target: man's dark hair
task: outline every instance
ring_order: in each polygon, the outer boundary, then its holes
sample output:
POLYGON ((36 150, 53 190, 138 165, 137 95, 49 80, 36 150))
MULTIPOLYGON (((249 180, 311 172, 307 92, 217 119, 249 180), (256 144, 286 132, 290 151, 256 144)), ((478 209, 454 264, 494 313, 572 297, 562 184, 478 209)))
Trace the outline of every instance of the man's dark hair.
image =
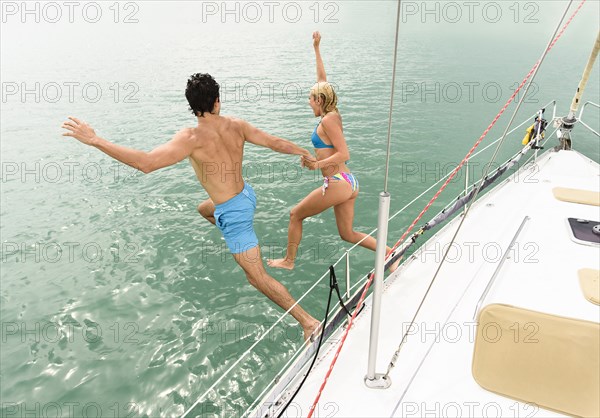
POLYGON ((195 116, 203 116, 205 112, 211 113, 214 108, 215 102, 219 97, 219 85, 210 74, 200 73, 195 73, 188 80, 185 94, 192 112, 195 116))

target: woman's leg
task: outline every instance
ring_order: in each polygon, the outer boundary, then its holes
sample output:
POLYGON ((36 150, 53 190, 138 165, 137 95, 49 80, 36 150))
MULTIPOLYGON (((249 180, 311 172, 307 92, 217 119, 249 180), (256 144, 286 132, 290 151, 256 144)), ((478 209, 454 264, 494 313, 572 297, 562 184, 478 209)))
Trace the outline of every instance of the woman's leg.
POLYGON ((337 225, 340 236, 343 240, 353 244, 360 242, 360 246, 364 247, 373 251, 376 251, 376 239, 361 232, 354 231, 353 226, 354 212, 354 208, 356 200, 356 195, 347 201, 337 205, 334 207, 334 211, 337 225))
MULTIPOLYGON (((352 198, 345 202, 339 204, 334 207, 335 216, 340 236, 343 240, 353 244, 359 243, 359 245, 373 251, 376 251, 376 239, 363 233, 355 231, 353 228, 354 207, 358 191, 352 198)), ((390 267, 390 272, 395 271, 400 261, 400 259, 390 267)), ((392 248, 386 246, 388 253, 392 248)))
POLYGON ((320 187, 314 190, 295 207, 290 211, 290 220, 288 232, 288 239, 286 255, 283 259, 268 260, 268 266, 276 268, 293 269, 297 252, 302 236, 302 223, 304 219, 320 213, 329 208, 347 200, 352 196, 352 191, 350 186, 346 181, 329 181, 329 185, 324 196, 322 193, 322 188, 320 187))

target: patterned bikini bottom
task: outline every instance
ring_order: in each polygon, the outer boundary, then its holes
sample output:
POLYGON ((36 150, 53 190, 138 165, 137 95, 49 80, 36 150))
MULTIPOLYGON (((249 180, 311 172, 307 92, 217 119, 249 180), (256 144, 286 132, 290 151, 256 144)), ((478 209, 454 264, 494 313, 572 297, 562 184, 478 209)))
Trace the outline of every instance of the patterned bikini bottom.
POLYGON ((337 180, 335 181, 343 180, 347 182, 351 186, 352 192, 358 190, 359 186, 358 181, 354 175, 350 173, 341 172, 329 177, 324 177, 324 180, 322 188, 322 193, 324 196, 327 188, 328 188, 330 180, 337 180))

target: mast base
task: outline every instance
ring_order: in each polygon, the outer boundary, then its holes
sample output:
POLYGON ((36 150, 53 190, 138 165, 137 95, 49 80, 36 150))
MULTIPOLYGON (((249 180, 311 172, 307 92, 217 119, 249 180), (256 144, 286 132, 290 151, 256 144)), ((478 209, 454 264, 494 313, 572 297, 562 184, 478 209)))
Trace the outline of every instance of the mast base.
POLYGON ((390 377, 385 377, 385 374, 376 373, 374 379, 369 379, 369 377, 365 375, 364 381, 366 386, 371 389, 387 389, 391 386, 392 382, 390 377))

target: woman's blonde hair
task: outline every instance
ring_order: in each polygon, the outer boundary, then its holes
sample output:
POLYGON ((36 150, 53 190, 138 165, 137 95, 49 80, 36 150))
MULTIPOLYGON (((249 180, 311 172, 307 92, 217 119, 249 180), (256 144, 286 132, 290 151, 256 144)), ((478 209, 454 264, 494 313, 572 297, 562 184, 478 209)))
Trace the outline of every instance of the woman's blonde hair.
POLYGON ((322 101, 322 107, 324 115, 331 112, 335 112, 339 113, 337 106, 337 96, 331 84, 327 82, 318 82, 312 87, 310 93, 316 101, 319 97, 322 101))

